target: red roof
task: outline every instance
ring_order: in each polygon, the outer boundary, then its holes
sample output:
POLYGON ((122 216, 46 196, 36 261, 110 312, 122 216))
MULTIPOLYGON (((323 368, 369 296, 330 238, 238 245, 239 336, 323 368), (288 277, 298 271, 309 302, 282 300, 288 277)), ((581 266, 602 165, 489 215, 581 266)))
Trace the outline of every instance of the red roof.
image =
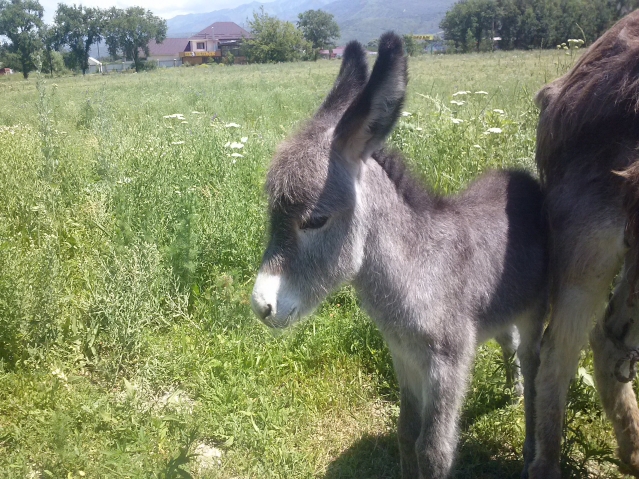
POLYGON ((213 38, 219 42, 231 42, 251 37, 250 33, 233 22, 215 22, 196 34, 189 38, 166 38, 160 45, 153 40, 149 41, 149 50, 150 56, 168 56, 173 55, 178 56, 179 52, 190 51, 190 44, 189 40, 203 40, 211 37, 211 33, 213 33, 213 38))
POLYGON ((233 22, 215 22, 199 32, 196 36, 205 35, 213 33, 214 38, 219 41, 231 40, 251 37, 250 33, 235 23, 233 22))
POLYGON ((189 39, 183 38, 167 38, 160 44, 156 43, 154 39, 149 42, 149 50, 150 56, 162 56, 175 55, 177 56, 179 52, 183 52, 189 44, 189 39))

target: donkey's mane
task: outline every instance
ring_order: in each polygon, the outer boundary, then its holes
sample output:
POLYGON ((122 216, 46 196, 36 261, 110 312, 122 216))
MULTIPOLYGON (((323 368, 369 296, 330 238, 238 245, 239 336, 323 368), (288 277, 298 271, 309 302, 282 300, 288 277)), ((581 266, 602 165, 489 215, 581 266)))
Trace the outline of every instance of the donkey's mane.
POLYGON ((397 192, 407 205, 417 212, 420 212, 428 209, 439 203, 440 197, 436 195, 420 182, 415 179, 407 166, 401 153, 395 150, 386 148, 382 148, 371 155, 374 160, 378 163, 395 187, 397 192))
POLYGON ((593 44, 568 73, 547 85, 538 92, 536 100, 541 109, 537 138, 537 161, 543 182, 554 173, 550 170, 561 169, 564 163, 572 158, 561 153, 566 149, 582 146, 592 151, 608 145, 605 149, 618 147, 617 138, 639 140, 638 126, 639 122, 639 9, 623 18, 593 44))

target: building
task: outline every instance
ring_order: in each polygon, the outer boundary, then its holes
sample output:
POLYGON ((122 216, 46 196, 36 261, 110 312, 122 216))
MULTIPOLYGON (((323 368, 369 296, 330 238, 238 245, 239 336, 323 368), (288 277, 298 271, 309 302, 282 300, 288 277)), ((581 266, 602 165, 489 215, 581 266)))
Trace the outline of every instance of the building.
POLYGON ((325 49, 319 51, 319 53, 322 58, 329 59, 336 59, 334 58, 340 59, 342 58, 345 47, 336 47, 331 50, 325 49))
POLYGON ((230 54, 234 55, 236 63, 242 63, 246 60, 240 56, 239 48, 243 40, 250 37, 250 33, 233 22, 215 22, 189 38, 168 38, 159 44, 154 41, 149 42, 149 53, 148 60, 157 61, 159 66, 169 67, 187 63, 194 65, 213 62, 218 62, 230 54))
POLYGON ((91 73, 102 73, 103 71, 103 66, 101 62, 96 59, 92 57, 89 57, 88 60, 89 69, 88 72, 91 73))

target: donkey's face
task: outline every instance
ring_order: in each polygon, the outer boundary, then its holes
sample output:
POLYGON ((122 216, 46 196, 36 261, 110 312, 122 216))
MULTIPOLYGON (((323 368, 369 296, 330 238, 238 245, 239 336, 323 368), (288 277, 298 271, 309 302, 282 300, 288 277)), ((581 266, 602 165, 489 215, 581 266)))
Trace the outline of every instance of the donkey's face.
POLYGON ((406 81, 406 67, 401 41, 396 35, 386 34, 381 38, 379 56, 369 80, 365 51, 358 43, 352 42, 346 48, 340 73, 332 90, 315 116, 303 130, 279 147, 269 171, 266 186, 269 199, 270 237, 253 291, 252 304, 254 311, 270 327, 283 328, 311 313, 330 292, 356 276, 363 262, 369 218, 367 214, 369 198, 363 178, 366 172, 365 160, 382 144, 396 120, 402 105, 406 81))

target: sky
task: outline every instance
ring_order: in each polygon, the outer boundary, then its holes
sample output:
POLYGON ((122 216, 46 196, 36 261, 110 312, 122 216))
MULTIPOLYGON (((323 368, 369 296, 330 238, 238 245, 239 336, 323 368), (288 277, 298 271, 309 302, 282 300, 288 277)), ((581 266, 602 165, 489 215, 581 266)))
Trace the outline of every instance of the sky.
MULTIPOLYGON (((163 18, 168 19, 180 14, 195 13, 204 13, 226 8, 233 8, 242 4, 251 2, 253 0, 192 0, 188 2, 184 0, 71 0, 65 1, 55 0, 39 0, 44 9, 44 19, 45 23, 52 23, 58 3, 75 4, 81 4, 86 7, 92 7, 109 8, 113 6, 120 8, 125 8, 133 6, 139 6, 152 11, 156 15, 163 18)), ((265 4, 273 0, 259 0, 265 4)))

